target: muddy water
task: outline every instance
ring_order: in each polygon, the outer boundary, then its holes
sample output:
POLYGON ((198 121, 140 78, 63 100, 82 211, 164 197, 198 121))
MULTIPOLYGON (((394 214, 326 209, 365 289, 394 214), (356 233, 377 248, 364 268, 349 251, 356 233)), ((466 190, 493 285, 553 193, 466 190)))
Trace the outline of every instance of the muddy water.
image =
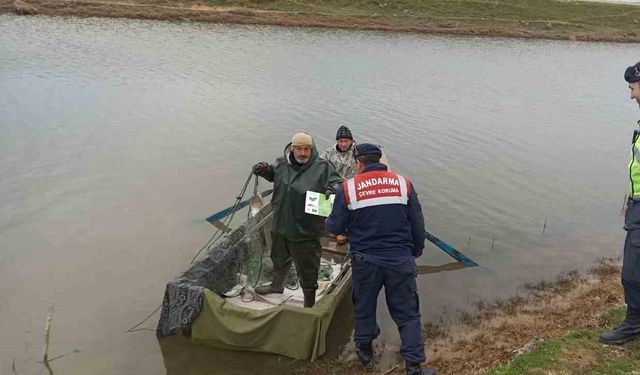
MULTIPOLYGON (((453 309, 479 299, 513 295, 522 283, 550 277, 559 272, 589 268, 598 257, 618 254, 622 238, 620 208, 627 186, 626 167, 630 137, 639 109, 629 101, 621 71, 637 58, 637 46, 500 39, 455 38, 402 34, 188 24, 116 20, 0 16, 0 322, 0 372, 7 373, 13 362, 18 373, 45 373, 40 363, 44 321, 50 300, 56 300, 50 356, 70 354, 53 362, 53 370, 59 374, 278 373, 300 366, 299 362, 275 356, 222 351, 196 346, 178 336, 159 343, 151 331, 123 332, 148 315, 161 301, 164 284, 183 269, 213 229, 201 219, 230 204, 254 161, 277 158, 292 132, 309 131, 323 148, 330 146, 338 124, 349 124, 357 140, 383 143, 395 169, 411 178, 420 194, 431 231, 484 266, 476 269, 432 268, 452 260, 430 245, 420 261, 426 273, 419 278, 424 321, 436 321, 453 309)), ((348 300, 337 313, 330 333, 330 356, 339 354, 350 335, 352 317, 348 300)), ((394 344, 398 336, 385 308, 380 308, 381 340, 394 344)), ((154 329, 157 315, 142 326, 154 329)))

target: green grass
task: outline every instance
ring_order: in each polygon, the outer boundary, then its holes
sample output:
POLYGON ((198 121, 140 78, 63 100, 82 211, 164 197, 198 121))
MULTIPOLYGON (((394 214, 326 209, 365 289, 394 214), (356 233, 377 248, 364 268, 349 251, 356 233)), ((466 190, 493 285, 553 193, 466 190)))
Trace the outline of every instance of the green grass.
POLYGON ((340 15, 352 15, 427 19, 434 21, 457 21, 475 25, 503 23, 507 24, 517 22, 541 23, 545 27, 580 28, 612 28, 634 33, 640 29, 640 6, 622 4, 584 3, 550 0, 362 0, 358 1, 334 0, 208 0, 208 5, 229 6, 237 6, 254 9, 291 11, 340 15))
MULTIPOLYGON (((604 329, 595 329, 574 332, 560 338, 541 342, 530 352, 517 357, 508 365, 490 370, 486 375, 537 375, 550 374, 619 375, 640 374, 640 340, 621 346, 610 346, 599 343, 598 338, 604 329)), ((617 309, 609 312, 602 318, 601 323, 603 327, 611 327, 621 322, 624 318, 624 309, 617 309)))

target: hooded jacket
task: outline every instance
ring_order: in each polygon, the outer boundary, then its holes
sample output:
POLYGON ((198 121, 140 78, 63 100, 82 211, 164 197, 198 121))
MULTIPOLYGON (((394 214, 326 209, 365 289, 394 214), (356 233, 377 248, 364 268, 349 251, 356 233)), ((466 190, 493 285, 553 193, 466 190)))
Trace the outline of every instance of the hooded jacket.
POLYGON ((313 144, 309 160, 303 165, 298 164, 293 157, 291 142, 284 148, 284 155, 275 160, 275 164, 270 165, 262 177, 269 181, 274 183, 272 202, 274 209, 273 230, 291 240, 302 240, 319 237, 323 230, 325 217, 305 213, 304 210, 307 191, 324 192, 328 186, 337 191, 342 179, 336 171, 332 163, 319 157, 315 143, 313 144))

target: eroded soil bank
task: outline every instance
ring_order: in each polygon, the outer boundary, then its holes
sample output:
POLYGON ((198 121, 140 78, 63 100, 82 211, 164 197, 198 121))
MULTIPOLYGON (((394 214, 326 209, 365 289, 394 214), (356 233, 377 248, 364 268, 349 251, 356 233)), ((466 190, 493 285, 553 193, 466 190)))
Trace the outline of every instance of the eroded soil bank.
MULTIPOLYGON (((524 286, 522 295, 507 300, 490 303, 478 303, 474 312, 459 312, 443 319, 440 324, 429 324, 425 326, 428 366, 436 368, 439 374, 483 374, 491 369, 508 364, 520 355, 534 350, 543 343, 580 330, 605 330, 615 325, 610 312, 624 306, 618 261, 604 260, 588 274, 573 272, 560 275, 553 282, 543 282, 524 286)), ((346 350, 341 358, 310 364, 298 372, 303 374, 350 373, 361 373, 352 348, 346 350)), ((394 349, 377 347, 378 364, 376 371, 383 374, 403 373, 403 364, 394 349), (389 365, 388 357, 396 356, 398 365, 389 365)))

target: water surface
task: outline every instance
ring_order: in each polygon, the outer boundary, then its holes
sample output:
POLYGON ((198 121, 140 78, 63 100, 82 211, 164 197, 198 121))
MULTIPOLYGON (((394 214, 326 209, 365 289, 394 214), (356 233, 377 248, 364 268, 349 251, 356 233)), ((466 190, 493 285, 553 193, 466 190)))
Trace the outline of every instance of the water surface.
MULTIPOLYGON (((243 373, 247 368, 274 373, 299 366, 298 362, 276 356, 222 351, 196 346, 177 336, 159 343, 150 330, 125 335, 124 331, 147 316, 161 301, 165 283, 186 268, 195 251, 212 235, 212 227, 201 219, 231 204, 254 162, 275 160, 294 132, 309 131, 322 148, 330 147, 339 124, 347 124, 358 141, 383 143, 394 169, 412 179, 420 196, 430 230, 484 266, 419 276, 423 321, 436 321, 446 312, 479 299, 502 297, 517 293, 519 285, 575 269, 587 270, 598 257, 619 254, 623 236, 620 209, 627 186, 626 162, 638 107, 629 101, 622 71, 637 59, 637 45, 530 40, 444 37, 406 34, 93 19, 0 16, 0 288, 1 369, 8 370, 14 358, 18 373, 45 373, 39 364, 46 307, 55 299, 51 356, 73 353, 52 363, 56 374, 243 373)), ((329 356, 338 354, 349 338, 352 318, 348 301, 334 318, 329 356)), ((384 341, 397 342, 395 327, 382 304, 378 314, 384 341)), ((429 245, 419 264, 434 266, 452 261, 438 249, 429 245)), ((143 326, 155 329, 156 315, 143 326)))

